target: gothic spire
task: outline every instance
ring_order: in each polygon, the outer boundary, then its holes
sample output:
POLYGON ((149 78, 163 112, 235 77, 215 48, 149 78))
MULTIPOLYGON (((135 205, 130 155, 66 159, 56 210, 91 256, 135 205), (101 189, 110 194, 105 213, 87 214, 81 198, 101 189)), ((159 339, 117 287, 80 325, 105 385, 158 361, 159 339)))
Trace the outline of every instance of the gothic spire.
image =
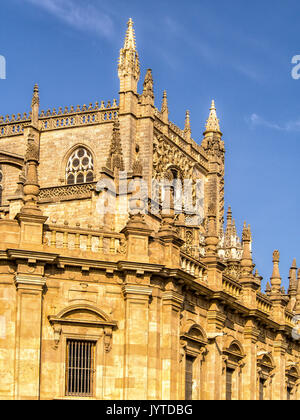
POLYGON ((127 24, 127 30, 124 45, 124 49, 131 50, 129 49, 136 51, 136 46, 135 33, 134 29, 133 22, 132 18, 130 18, 127 24))
POLYGON ((219 122, 219 120, 217 117, 216 109, 214 100, 213 100, 211 105, 209 117, 207 121, 205 131, 206 133, 211 132, 215 132, 221 134, 219 122))
POLYGON ((121 83, 121 91, 130 90, 136 92, 137 90, 137 83, 139 79, 140 75, 140 68, 139 57, 136 46, 135 35, 132 18, 128 20, 128 26, 124 43, 124 47, 120 51, 118 71, 119 69, 119 76, 121 83))

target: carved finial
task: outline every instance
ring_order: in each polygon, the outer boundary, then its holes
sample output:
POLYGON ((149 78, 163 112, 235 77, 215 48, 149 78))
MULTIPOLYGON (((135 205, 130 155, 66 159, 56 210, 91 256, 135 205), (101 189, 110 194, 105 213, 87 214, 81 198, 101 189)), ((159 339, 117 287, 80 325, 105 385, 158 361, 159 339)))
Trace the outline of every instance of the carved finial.
POLYGON ((253 279, 253 269, 254 267, 252 257, 251 248, 251 244, 252 238, 250 225, 247 226, 246 221, 244 224, 242 236, 243 244, 243 249, 241 263, 241 280, 249 281, 247 280, 252 279, 253 279))
POLYGON ((243 232, 242 236, 243 242, 251 242, 252 239, 251 228, 249 224, 247 228, 246 222, 244 222, 243 232))
POLYGON ((113 131, 112 135, 111 144, 109 155, 106 166, 111 170, 115 172, 116 170, 119 171, 124 171, 124 166, 122 149, 120 131, 120 126, 119 119, 116 117, 114 121, 113 127, 113 131))
POLYGON ((144 84, 143 92, 141 98, 141 100, 142 104, 146 105, 147 104, 154 105, 154 101, 153 84, 152 70, 150 69, 148 69, 145 77, 144 84))
POLYGON ((297 315, 300 315, 300 270, 299 268, 297 275, 297 291, 296 300, 295 311, 297 315))
POLYGON ((214 100, 213 99, 212 104, 210 110, 210 114, 206 124, 206 128, 205 132, 216 132, 220 134, 221 134, 219 122, 219 120, 217 117, 216 109, 214 100))
POLYGON ((38 175, 39 153, 39 149, 35 141, 35 137, 30 134, 29 133, 28 138, 27 151, 25 156, 26 172, 26 179, 23 190, 24 194, 24 198, 25 204, 22 209, 21 212, 25 214, 36 214, 40 215, 41 211, 38 207, 37 203, 40 189, 38 181, 38 175))
POLYGON ((272 294, 280 292, 281 284, 281 279, 279 269, 280 254, 278 250, 275 250, 273 253, 273 273, 271 278, 272 294))
POLYGON ((186 113, 185 124, 184 132, 185 138, 188 141, 192 140, 191 139, 191 132, 190 117, 190 113, 187 109, 186 113))
POLYGON ((212 257, 216 257, 217 255, 217 248, 219 240, 218 237, 216 229, 216 205, 214 202, 210 202, 208 206, 207 216, 208 218, 208 223, 206 239, 206 255, 212 257))
POLYGON ((296 292, 297 288, 297 266, 296 259, 294 259, 292 263, 292 265, 289 272, 289 286, 288 293, 293 295, 296 292))
POLYGON ((32 105, 36 104, 37 102, 39 105, 39 88, 38 84, 35 84, 33 92, 32 105))
POLYGON ((39 114, 39 106, 40 102, 39 97, 39 88, 37 84, 34 87, 33 95, 32 99, 31 108, 31 116, 32 124, 36 127, 38 126, 39 114))
POLYGON ((168 111, 168 105, 167 94, 166 90, 164 90, 163 95, 163 99, 162 103, 161 112, 163 113, 167 111, 168 111))
POLYGON ((231 206, 228 207, 227 218, 227 223, 230 224, 231 224, 232 218, 232 211, 231 206))
POLYGON ((288 290, 289 300, 288 309, 292 311, 294 310, 295 305, 296 301, 297 289, 297 266, 296 259, 294 259, 292 263, 292 265, 289 271, 289 286, 288 290))

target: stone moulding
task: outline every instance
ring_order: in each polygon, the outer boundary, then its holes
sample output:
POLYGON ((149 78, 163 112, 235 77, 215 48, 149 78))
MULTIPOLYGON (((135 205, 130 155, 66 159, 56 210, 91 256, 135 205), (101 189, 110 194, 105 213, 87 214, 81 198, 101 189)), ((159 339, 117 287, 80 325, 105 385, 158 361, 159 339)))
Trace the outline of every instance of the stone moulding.
POLYGON ((63 326, 66 325, 84 327, 90 327, 103 329, 104 341, 104 347, 106 352, 110 351, 112 347, 112 340, 113 330, 117 328, 118 325, 116 321, 112 320, 104 311, 91 305, 83 304, 78 304, 67 307, 55 316, 48 316, 49 322, 53 329, 54 335, 55 349, 57 349, 63 332, 63 326), (84 315, 86 312, 94 316, 94 319, 84 319, 84 315), (78 318, 71 318, 73 314, 78 314, 78 318))

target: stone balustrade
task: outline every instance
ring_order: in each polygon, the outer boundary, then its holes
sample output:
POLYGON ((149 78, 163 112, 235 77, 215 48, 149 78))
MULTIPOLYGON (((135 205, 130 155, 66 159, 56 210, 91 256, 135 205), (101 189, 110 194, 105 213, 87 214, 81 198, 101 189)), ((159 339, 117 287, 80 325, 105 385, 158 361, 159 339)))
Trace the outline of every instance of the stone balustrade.
POLYGON ((81 229, 82 228, 72 228, 65 226, 47 225, 44 236, 44 244, 52 248, 59 249, 77 250, 93 252, 101 254, 109 254, 114 255, 121 254, 125 254, 127 246, 124 235, 111 232, 105 232, 81 229))
POLYGON ((181 253, 181 269, 189 274, 195 276, 198 280, 206 283, 207 281, 207 275, 205 267, 201 263, 184 253, 181 253))
POLYGON ((257 309, 266 314, 269 315, 271 314, 272 307, 272 303, 264 296, 262 294, 258 293, 256 297, 257 309))
POLYGON ((241 296, 242 291, 242 287, 238 282, 228 278, 229 277, 223 277, 222 282, 223 287, 223 291, 235 298, 239 299, 241 296))

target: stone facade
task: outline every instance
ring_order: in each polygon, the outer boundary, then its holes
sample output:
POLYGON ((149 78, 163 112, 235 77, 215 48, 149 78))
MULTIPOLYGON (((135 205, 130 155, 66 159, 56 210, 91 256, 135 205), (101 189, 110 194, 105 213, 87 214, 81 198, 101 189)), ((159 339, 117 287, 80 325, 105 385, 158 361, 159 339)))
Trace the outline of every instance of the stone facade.
POLYGON ((138 93, 140 66, 135 42, 133 24, 130 19, 119 62, 120 100, 45 111, 39 110, 39 90, 35 85, 30 114, 0 117, 1 212, 0 235, 0 399, 129 399, 133 400, 174 399, 299 399, 300 352, 296 315, 300 314, 300 277, 294 260, 290 273, 290 286, 287 294, 282 287, 279 269, 279 252, 275 251, 273 256, 274 272, 265 294, 261 290, 261 279, 252 260, 252 240, 250 226, 244 225, 242 241, 238 236, 230 208, 224 230, 224 179, 225 147, 213 101, 201 145, 192 140, 188 110, 184 131, 169 121, 167 96, 165 91, 160 111, 154 105, 152 70, 147 70, 142 93, 138 93), (163 199, 151 185, 164 179, 175 181, 192 180, 192 211, 180 211, 170 185, 165 188, 163 199), (103 214, 99 210, 100 202, 106 209, 114 188, 100 188, 110 182, 117 187, 113 208, 103 214), (196 184, 200 179, 204 198, 197 202, 196 184), (165 205, 167 194, 171 195, 170 206, 165 205), (129 187, 126 195, 122 191, 123 186, 129 187))

